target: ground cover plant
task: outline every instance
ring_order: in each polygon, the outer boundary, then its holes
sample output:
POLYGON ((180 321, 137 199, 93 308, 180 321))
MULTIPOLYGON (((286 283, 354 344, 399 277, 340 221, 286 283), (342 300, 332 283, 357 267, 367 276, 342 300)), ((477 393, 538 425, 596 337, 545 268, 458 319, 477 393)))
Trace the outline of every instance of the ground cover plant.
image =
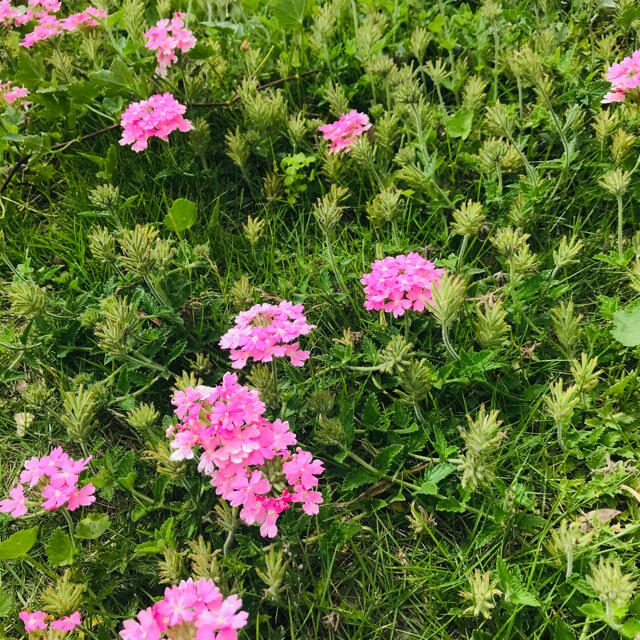
POLYGON ((636 638, 640 633, 637 551, 640 535, 638 359, 640 342, 640 231, 637 220, 640 107, 640 10, 629 0, 437 2, 275 0, 95 3, 0 0, 0 382, 0 637, 184 639, 449 638, 636 638))

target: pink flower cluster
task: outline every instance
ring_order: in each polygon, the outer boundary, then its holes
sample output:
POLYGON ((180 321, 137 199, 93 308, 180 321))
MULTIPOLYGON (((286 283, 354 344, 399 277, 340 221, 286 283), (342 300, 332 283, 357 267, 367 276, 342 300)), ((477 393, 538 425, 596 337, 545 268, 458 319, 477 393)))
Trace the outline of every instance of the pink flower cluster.
POLYGON ((156 73, 162 77, 166 77, 166 69, 177 61, 176 48, 185 53, 196 45, 196 40, 191 31, 184 27, 183 14, 177 12, 172 20, 164 19, 158 21, 155 26, 149 29, 144 35, 147 40, 145 45, 148 50, 156 51, 157 64, 156 73))
POLYGON ((282 301, 279 305, 265 304, 255 305, 248 310, 240 313, 235 319, 235 325, 221 339, 219 344, 222 348, 229 349, 233 368, 239 369, 245 366, 249 357, 256 361, 269 362, 274 357, 289 357, 292 366, 302 366, 309 356, 309 352, 300 350, 298 341, 294 342, 299 336, 308 334, 316 325, 307 324, 303 305, 299 304, 295 305, 288 301, 282 301))
POLYGON ((400 255, 377 260, 371 264, 372 272, 362 275, 361 282, 365 287, 365 308, 369 310, 378 310, 382 309, 387 312, 392 312, 395 317, 402 316, 406 310, 423 311, 427 304, 432 304, 432 294, 433 286, 437 287, 440 277, 444 273, 444 269, 439 269, 431 262, 423 258, 416 253, 412 252, 406 255, 400 255))
POLYGON ((85 459, 73 460, 60 447, 56 447, 51 453, 40 458, 33 457, 25 462, 24 469, 20 474, 20 483, 9 492, 10 497, 0 501, 0 512, 9 513, 14 519, 27 514, 27 498, 24 494, 24 485, 28 484, 30 488, 37 487, 41 492, 41 505, 44 509, 52 511, 64 506, 70 511, 75 510, 81 506, 88 506, 95 501, 94 493, 96 488, 90 483, 78 488, 79 474, 86 469, 91 457, 85 459))
MULTIPOLYGON (((43 611, 30 612, 26 610, 19 613, 19 617, 23 622, 27 632, 47 629, 47 614, 43 611)), ((65 616, 57 620, 52 620, 50 624, 51 629, 66 632, 72 631, 82 622, 80 613, 76 611, 69 616, 65 616)))
POLYGON ((239 385, 236 374, 226 373, 221 384, 215 387, 200 386, 176 392, 172 400, 179 423, 167 429, 167 437, 171 439, 172 460, 193 459, 195 447, 202 447, 198 469, 209 475, 218 495, 235 507, 241 507, 240 516, 246 524, 260 524, 261 536, 272 538, 278 533, 276 522, 280 514, 289 508, 291 503, 301 503, 303 511, 309 515, 318 514, 323 495, 316 489, 319 475, 324 471, 321 461, 313 459, 311 454, 298 448, 293 453, 289 448, 296 444, 296 435, 290 431, 288 423, 279 419, 271 423, 263 417, 265 407, 256 390, 239 385))
POLYGON ((59 34, 65 31, 74 31, 82 25, 93 26, 99 25, 96 19, 103 19, 107 16, 104 10, 89 6, 84 11, 72 14, 63 19, 59 19, 55 14, 60 10, 62 4, 57 0, 29 0, 27 8, 21 7, 13 7, 10 0, 0 0, 0 23, 7 27, 22 26, 34 20, 37 22, 32 31, 26 34, 19 44, 25 47, 31 47, 37 42, 59 34))
POLYGON ((636 50, 632 55, 625 58, 619 63, 613 63, 609 68, 605 75, 606 79, 610 81, 613 89, 602 98, 602 103, 623 102, 625 99, 625 95, 629 90, 640 86, 640 50, 636 50))
MULTIPOLYGON (((23 87, 12 86, 12 82, 10 81, 0 85, 0 101, 4 101, 8 104, 12 104, 15 100, 21 99, 29 95, 29 90, 23 87)), ((24 102, 25 106, 30 103, 24 102)))
POLYGON ((324 135, 325 139, 331 142, 329 153, 332 154, 344 151, 348 152, 356 137, 368 130, 372 126, 367 115, 353 110, 348 113, 342 115, 340 119, 330 124, 320 126, 319 129, 324 135))
POLYGON ((124 629, 118 634, 125 640, 159 640, 164 632, 168 638, 192 638, 196 640, 237 640, 237 630, 246 626, 248 616, 247 612, 239 610, 243 602, 235 595, 224 598, 219 590, 210 579, 195 580, 181 581, 177 586, 165 588, 164 598, 156 602, 153 606, 139 612, 137 618, 124 621, 124 629))
POLYGON ((171 93, 153 95, 147 100, 131 103, 122 115, 121 122, 123 129, 123 134, 119 145, 132 144, 132 150, 141 151, 148 147, 148 138, 155 136, 167 142, 171 132, 177 129, 183 132, 187 132, 193 128, 192 123, 183 117, 186 107, 175 100, 171 93))

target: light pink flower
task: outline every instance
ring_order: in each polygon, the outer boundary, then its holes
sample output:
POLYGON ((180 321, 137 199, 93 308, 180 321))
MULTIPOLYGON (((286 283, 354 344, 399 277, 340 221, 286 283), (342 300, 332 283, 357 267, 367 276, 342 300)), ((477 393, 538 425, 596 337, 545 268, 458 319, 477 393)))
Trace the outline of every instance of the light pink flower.
POLYGON ((369 310, 382 310, 393 313, 395 317, 403 315, 407 310, 422 311, 432 303, 432 293, 433 287, 437 287, 440 278, 445 270, 437 268, 434 264, 415 253, 376 260, 371 266, 371 272, 363 275, 360 282, 365 286, 365 308, 369 310))
POLYGON ((353 110, 348 113, 342 115, 340 119, 332 123, 318 127, 323 134, 325 139, 331 142, 329 153, 332 154, 342 151, 348 152, 356 137, 368 130, 372 126, 367 115, 353 110))
POLYGON ((235 325, 223 335, 219 343, 222 348, 229 349, 233 368, 243 368, 250 357, 256 361, 269 362, 275 357, 289 357, 291 364, 295 366, 302 366, 309 356, 309 352, 300 350, 298 342, 294 342, 299 336, 308 334, 316 326, 307 323, 302 304, 295 305, 288 301, 283 301, 277 305, 267 304, 256 304, 248 310, 240 313, 235 319, 235 325))
POLYGON ((175 100, 171 93, 153 95, 147 100, 131 103, 122 115, 121 122, 123 129, 123 134, 119 145, 132 144, 132 150, 139 151, 148 148, 148 139, 154 136, 168 142, 168 137, 171 132, 177 129, 183 132, 187 132, 193 128, 192 123, 183 117, 186 107, 175 100))
POLYGON ((185 28, 182 18, 184 14, 177 12, 172 20, 164 19, 159 20, 154 27, 150 28, 144 35, 146 39, 145 46, 148 50, 156 51, 157 66, 156 73, 162 77, 166 77, 168 67, 177 61, 176 48, 185 53, 196 45, 196 40, 191 31, 185 28))
POLYGON ((10 498, 4 499, 0 502, 0 512, 9 513, 13 518, 17 518, 27 513, 26 503, 26 499, 23 493, 23 489, 22 485, 18 485, 9 491, 10 498))
POLYGON ((19 618, 23 621, 26 631, 29 632, 37 630, 43 630, 47 628, 47 625, 44 618, 48 615, 43 611, 30 612, 25 610, 19 613, 19 618))
POLYGON ((605 75, 606 79, 610 82, 612 91, 608 92, 601 101, 602 103, 621 102, 625 101, 625 95, 629 90, 640 86, 640 50, 635 50, 632 55, 625 58, 619 63, 614 63, 610 66, 605 75))
MULTIPOLYGON (((0 85, 0 101, 4 100, 7 104, 11 104, 18 99, 22 99, 29 95, 29 90, 23 87, 12 86, 12 82, 10 81, 0 85)), ((25 105, 30 103, 26 102, 25 105)))

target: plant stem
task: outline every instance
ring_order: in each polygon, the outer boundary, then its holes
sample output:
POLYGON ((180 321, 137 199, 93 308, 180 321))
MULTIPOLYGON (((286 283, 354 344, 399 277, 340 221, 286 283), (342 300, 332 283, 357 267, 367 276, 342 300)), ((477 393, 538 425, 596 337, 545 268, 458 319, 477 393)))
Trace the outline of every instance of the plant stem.
POLYGON ((617 236, 618 252, 621 257, 623 253, 623 225, 624 221, 623 216, 623 209, 622 194, 617 194, 618 216, 617 236))
POLYGON ((444 345, 448 352, 454 360, 459 360, 459 356, 453 347, 449 339, 448 330, 448 325, 442 325, 442 337, 444 345))
POLYGON ((458 271, 461 271, 463 262, 464 254, 465 254, 469 239, 469 234, 465 234, 463 237, 458 256, 457 265, 458 271))
MULTIPOLYGON (((225 557, 228 556, 229 549, 235 537, 235 533, 236 529, 235 524, 234 527, 228 531, 227 536, 224 543, 222 552, 225 557)), ((233 507, 232 513, 235 520, 237 521, 238 507, 233 507)))

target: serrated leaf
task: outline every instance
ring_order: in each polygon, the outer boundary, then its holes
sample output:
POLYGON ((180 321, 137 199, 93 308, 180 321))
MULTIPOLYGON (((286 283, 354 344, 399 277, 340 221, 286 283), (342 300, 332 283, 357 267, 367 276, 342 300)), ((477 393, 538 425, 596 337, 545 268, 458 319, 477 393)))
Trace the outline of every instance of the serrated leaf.
POLYGON ((499 580, 504 596, 504 600, 509 603, 516 605, 539 607, 541 604, 535 595, 527 590, 517 567, 510 570, 504 561, 498 557, 497 565, 499 580))
POLYGON ((367 427, 372 428, 376 426, 380 420, 381 416, 377 399, 375 394, 370 394, 367 399, 364 406, 362 418, 362 424, 367 427))
POLYGON ((606 621, 606 613, 604 607, 602 603, 598 601, 589 601, 579 607, 579 610, 587 616, 594 618, 598 620, 606 621))
POLYGON ((99 538, 109 527, 110 523, 109 515, 97 513, 92 513, 77 524, 76 531, 76 538, 92 540, 99 538))
POLYGON ((436 465, 427 469, 423 480, 417 493, 429 495, 434 495, 438 493, 438 486, 439 482, 455 471, 458 467, 452 463, 444 462, 436 465))
POLYGON ((393 461, 404 450, 404 446, 400 444, 393 444, 388 446, 379 453, 378 454, 375 459, 375 466, 377 470, 384 474, 388 471, 393 461))
POLYGON ((50 567, 66 566, 72 563, 73 555, 73 548, 72 541, 68 535, 61 527, 57 527, 53 532, 45 545, 45 549, 50 567))
POLYGON ((437 511, 451 512, 456 513, 464 512, 464 507, 455 497, 451 496, 439 501, 436 506, 437 511))
POLYGON ((630 640, 634 640, 640 633, 640 620, 636 619, 628 619, 622 626, 619 630, 619 633, 625 638, 629 638, 630 640))
POLYGON ((616 340, 625 346, 630 347, 634 347, 640 345, 640 307, 632 310, 618 311, 613 315, 613 324, 612 335, 616 340))
POLYGON ((19 531, 13 534, 8 538, 0 543, 0 560, 14 559, 22 556, 28 553, 35 543, 38 535, 39 527, 37 526, 31 528, 19 531))
POLYGON ((346 491, 355 489, 365 484, 370 484, 376 482, 377 477, 365 469, 357 468, 349 472, 345 478, 342 485, 342 489, 346 491))
POLYGON ((175 232, 181 232, 191 227, 196 222, 197 216, 197 207, 195 203, 185 198, 178 198, 173 203, 164 219, 164 223, 166 227, 175 232))

